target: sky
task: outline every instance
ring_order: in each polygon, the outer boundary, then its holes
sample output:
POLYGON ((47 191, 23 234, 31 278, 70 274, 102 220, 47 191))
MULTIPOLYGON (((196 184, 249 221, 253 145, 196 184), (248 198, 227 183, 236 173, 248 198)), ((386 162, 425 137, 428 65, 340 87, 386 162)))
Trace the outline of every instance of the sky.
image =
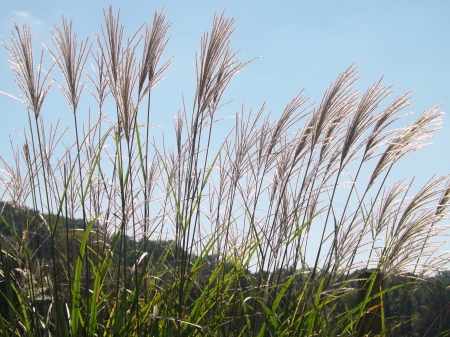
MULTIPOLYGON (((384 86, 393 85, 394 96, 414 89, 412 97, 415 102, 407 111, 415 111, 415 116, 437 104, 442 104, 442 111, 449 111, 450 103, 450 0, 411 1, 360 1, 300 1, 224 0, 208 1, 191 0, 187 1, 134 0, 126 1, 74 1, 50 0, 42 1, 2 0, 0 15, 0 35, 9 40, 13 21, 30 26, 33 35, 51 45, 50 31, 54 24, 61 25, 61 15, 72 20, 79 39, 89 38, 94 43, 93 32, 100 34, 100 28, 103 23, 103 11, 111 5, 114 11, 120 10, 121 22, 125 27, 125 36, 132 34, 144 23, 151 24, 155 11, 163 10, 171 24, 168 33, 170 40, 163 57, 164 61, 174 56, 173 62, 165 73, 166 77, 153 91, 152 124, 161 126, 154 131, 173 137, 173 119, 182 104, 182 92, 189 107, 195 88, 195 53, 199 51, 201 35, 210 29, 214 14, 222 13, 235 19, 235 31, 231 39, 231 48, 239 51, 238 60, 243 61, 257 58, 233 79, 223 99, 232 101, 223 110, 224 115, 235 115, 241 108, 258 110, 265 101, 267 110, 275 117, 280 116, 286 104, 303 89, 310 101, 319 103, 324 92, 340 73, 353 64, 357 67, 360 80, 353 88, 364 90, 382 77, 384 86)), ((391 182, 398 179, 415 177, 416 189, 433 177, 450 174, 450 118, 448 114, 443 117, 442 130, 438 131, 430 146, 401 160, 391 175, 391 182)), ((0 94, 0 156, 12 163, 9 136, 15 144, 22 144, 20 134, 28 125, 26 110, 19 102, 0 94)), ((70 124, 72 120, 71 113, 59 90, 52 90, 42 109, 46 124, 55 123, 59 119, 70 124)), ((19 96, 20 92, 15 84, 8 62, 10 57, 4 48, 0 48, 0 91, 19 96)), ((36 44, 36 54, 42 49, 42 45, 36 44)), ((222 140, 224 135, 219 132, 216 136, 222 140)))
MULTIPOLYGON (((50 44, 50 30, 54 24, 61 25, 61 14, 72 21, 80 40, 89 37, 94 42, 92 32, 99 33, 103 20, 103 10, 112 5, 114 10, 121 9, 121 22, 126 26, 125 35, 133 33, 142 23, 151 23, 155 10, 164 9, 167 19, 172 23, 168 33, 171 39, 163 57, 175 56, 163 82, 157 85, 154 104, 159 109, 152 123, 161 126, 165 133, 172 132, 173 119, 182 103, 181 96, 183 92, 189 104, 195 85, 195 53, 200 49, 200 38, 204 32, 210 29, 214 13, 222 13, 236 20, 231 48, 240 51, 238 59, 243 61, 259 57, 233 79, 225 98, 234 101, 226 108, 232 116, 244 105, 246 109, 258 109, 265 102, 274 116, 280 115, 284 107, 301 89, 314 102, 319 102, 324 92, 340 73, 354 63, 362 79, 354 87, 364 89, 384 75, 383 85, 393 85, 394 95, 414 89, 413 98, 416 102, 409 110, 418 114, 436 104, 442 104, 444 113, 450 105, 450 2, 446 1, 262 1, 105 1, 2 1, 0 16, 0 35, 9 40, 13 20, 20 24, 27 24, 35 35, 50 44)), ((431 176, 450 173, 450 118, 446 114, 442 130, 438 131, 431 146, 402 160, 398 167, 401 175, 416 176, 419 183, 427 181, 431 176)), ((10 153, 7 148, 9 134, 14 138, 27 124, 25 109, 19 103, 4 95, 0 95, 0 133, 1 155, 8 160, 10 153)), ((20 95, 8 63, 9 56, 4 48, 0 48, 0 91, 20 95)), ((68 115, 71 111, 60 111, 44 103, 44 118, 50 123, 68 115)), ((61 94, 54 96, 53 102, 63 99, 61 94)), ((37 44, 38 52, 43 48, 37 44)))

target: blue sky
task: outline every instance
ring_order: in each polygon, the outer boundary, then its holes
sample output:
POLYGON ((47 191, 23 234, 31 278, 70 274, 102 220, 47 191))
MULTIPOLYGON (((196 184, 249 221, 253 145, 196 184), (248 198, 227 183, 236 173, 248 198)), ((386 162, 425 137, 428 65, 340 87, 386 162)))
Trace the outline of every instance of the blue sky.
MULTIPOLYGON (((223 115, 234 115, 244 103, 246 109, 259 109, 263 102, 267 102, 267 112, 272 111, 274 116, 280 115, 285 105, 304 87, 305 95, 311 97, 311 102, 319 102, 323 93, 339 73, 356 61, 361 79, 354 88, 364 89, 384 75, 384 85, 394 85, 395 95, 414 89, 412 97, 417 102, 409 108, 417 114, 436 104, 444 103, 442 110, 446 111, 450 103, 450 2, 446 1, 314 1, 129 1, 82 1, 3 1, 0 16, 0 35, 9 38, 13 20, 30 26, 33 34, 50 44, 50 30, 54 24, 61 25, 61 15, 72 19, 80 40, 89 37, 93 43, 92 32, 99 33, 103 20, 103 10, 112 5, 114 10, 121 9, 121 22, 126 26, 125 35, 133 33, 143 23, 151 23, 154 11, 164 9, 167 18, 172 24, 169 30, 170 41, 164 57, 175 56, 164 81, 157 86, 153 103, 156 110, 152 123, 163 127, 157 131, 172 135, 173 118, 182 104, 180 93, 184 92, 189 107, 195 85, 194 67, 195 53, 200 49, 200 36, 211 27, 213 15, 224 10, 226 15, 235 18, 235 32, 232 38, 232 49, 240 50, 239 61, 261 56, 233 79, 224 99, 234 101, 223 110, 223 115)), ((416 176, 417 185, 425 183, 433 174, 440 175, 450 173, 450 117, 445 115, 443 129, 438 132, 430 147, 401 160, 392 179, 416 176)), ((19 103, 0 94, 0 133, 1 155, 6 159, 10 158, 8 134, 19 142, 15 129, 22 130, 27 126, 26 111, 19 103)), ((10 55, 1 47, 0 52, 0 90, 20 96, 7 61, 10 55)), ((55 104, 44 103, 43 114, 47 123, 54 123, 59 117, 63 120, 70 115, 69 108, 55 109, 55 104)), ((47 102, 62 102, 62 96, 55 87, 47 102)), ((43 48, 36 43, 39 51, 43 48)))
MULTIPOLYGON (((121 9, 121 22, 126 26, 125 35, 133 33, 143 22, 151 23, 154 11, 163 8, 168 20, 172 22, 168 34, 171 38, 164 57, 175 56, 164 81, 157 86, 154 98, 156 112, 152 123, 162 126, 161 132, 172 136, 172 121, 182 103, 181 92, 185 94, 189 107, 195 84, 194 68, 195 52, 200 49, 200 36, 210 28, 214 13, 224 12, 236 20, 232 44, 233 49, 240 50, 239 61, 261 56, 234 78, 224 99, 234 100, 225 108, 224 115, 234 115, 244 103, 246 108, 259 109, 263 102, 267 102, 267 112, 272 111, 274 116, 280 115, 285 105, 304 87, 305 95, 311 97, 311 102, 319 102, 324 91, 339 73, 355 62, 361 77, 355 88, 364 89, 384 75, 384 85, 394 85, 395 95, 414 89, 413 99, 417 101, 410 109, 418 114, 433 105, 443 103, 443 112, 450 106, 450 1, 314 1, 111 1, 3 1, 0 16, 0 35, 9 38, 13 20, 30 26, 33 34, 50 44, 50 30, 54 24, 61 25, 61 14, 73 20, 79 39, 87 37, 93 42, 92 32, 99 33, 103 20, 103 10, 111 4, 115 10, 121 9)), ((446 114, 442 131, 437 132, 431 146, 402 160, 397 168, 398 177, 417 176, 416 183, 424 183, 434 174, 441 175, 450 173, 450 118, 446 114)), ((17 139, 15 129, 22 130, 27 124, 25 109, 17 102, 0 94, 0 134, 1 154, 7 161, 10 156, 8 134, 17 139)), ((0 52, 0 90, 20 96, 7 61, 10 55, 1 47, 0 52)), ((61 111, 48 103, 44 103, 43 114, 48 124, 70 116, 69 108, 61 111)), ((54 89, 48 101, 58 102, 64 98, 54 89)))
MULTIPOLYGON (((274 117, 280 115, 287 103, 305 87, 304 95, 311 97, 311 102, 320 102, 324 92, 340 73, 356 62, 361 80, 354 86, 363 90, 384 75, 384 86, 393 85, 394 96, 412 90, 414 103, 409 110, 418 114, 436 104, 443 104, 442 111, 449 111, 450 102, 450 1, 255 1, 93 1, 7 1, 2 2, 0 14, 0 34, 9 40, 12 21, 29 25, 33 34, 50 44, 50 30, 54 24, 60 25, 62 13, 68 19, 72 18, 79 40, 88 37, 94 42, 92 32, 99 34, 103 21, 103 10, 112 5, 114 10, 121 9, 121 23, 125 25, 125 36, 132 34, 143 23, 151 24, 154 12, 163 8, 167 18, 172 24, 169 30, 170 41, 163 58, 175 57, 166 74, 166 79, 155 88, 152 100, 152 124, 161 126, 155 133, 164 133, 169 140, 173 135, 173 118, 182 105, 181 92, 185 94, 187 106, 191 105, 195 87, 195 54, 200 48, 200 39, 203 33, 210 29, 214 13, 223 12, 236 20, 232 44, 233 50, 241 50, 238 59, 243 61, 259 57, 232 80, 224 99, 233 101, 221 111, 224 116, 234 115, 242 108, 259 110, 264 101, 274 117)), ((439 176, 450 173, 450 116, 445 114, 442 130, 438 131, 432 145, 401 160, 392 175, 391 180, 416 177, 416 189, 435 175, 439 176)), ((14 144, 22 145, 17 132, 27 128, 26 109, 18 103, 5 95, 0 95, 0 155, 8 161, 12 160, 8 137, 11 133, 14 144)), ((71 113, 62 96, 55 87, 41 110, 47 125, 61 119, 63 125, 72 125, 71 113)), ((7 61, 10 55, 0 47, 0 91, 20 95, 7 61)), ((214 134, 221 142, 226 132, 214 134)), ((82 102, 85 115, 89 106, 82 102)), ((37 43, 38 51, 43 48, 37 43)))

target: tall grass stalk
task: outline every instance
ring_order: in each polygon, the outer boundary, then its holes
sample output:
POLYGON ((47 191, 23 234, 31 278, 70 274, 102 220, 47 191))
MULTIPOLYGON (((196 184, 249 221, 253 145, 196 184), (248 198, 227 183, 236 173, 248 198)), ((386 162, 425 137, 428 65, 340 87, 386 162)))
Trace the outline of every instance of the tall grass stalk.
POLYGON ((23 133, 23 148, 12 145, 14 165, 2 158, 2 185, 1 233, 0 296, 9 310, 0 313, 0 330, 4 335, 58 336, 326 336, 374 334, 395 335, 410 318, 388 315, 388 295, 402 288, 418 287, 423 279, 442 271, 448 265, 448 256, 441 249, 449 200, 449 176, 433 178, 414 195, 404 179, 389 186, 391 172, 403 157, 422 148, 441 125, 440 105, 425 111, 409 124, 410 91, 391 99, 392 86, 384 86, 381 78, 363 92, 353 89, 357 83, 357 68, 353 65, 340 74, 316 106, 299 92, 277 116, 265 113, 265 105, 256 111, 228 112, 222 97, 233 76, 254 61, 237 61, 238 53, 230 48, 234 22, 223 13, 214 17, 211 31, 203 35, 195 62, 196 88, 189 111, 187 97, 175 118, 173 147, 156 142, 151 127, 151 99, 173 58, 163 60, 170 25, 162 12, 154 14, 152 26, 142 25, 131 37, 126 37, 118 15, 110 8, 104 12, 104 24, 99 35, 94 34, 95 47, 86 38, 79 45, 70 20, 52 30, 53 46, 42 41, 44 48, 35 66, 30 28, 14 26, 10 39, 2 42, 11 57, 11 68, 22 95, 20 99, 6 93, 25 105, 31 123, 23 133), (54 82, 62 93, 74 118, 72 127, 48 126, 44 120, 49 105, 42 105, 54 82), (399 276, 408 276, 412 281, 386 288, 384 282, 399 276), (378 320, 373 332, 361 327, 374 319, 378 320), (215 130, 228 128, 226 137, 217 140, 215 130), (105 106, 115 106, 115 117, 107 117, 105 106), (92 109, 82 99, 92 96, 97 107, 92 109), (42 70, 47 56, 51 61, 49 70, 42 70), (231 114, 235 126, 226 121, 231 114), (79 115, 90 116, 82 122, 79 115))

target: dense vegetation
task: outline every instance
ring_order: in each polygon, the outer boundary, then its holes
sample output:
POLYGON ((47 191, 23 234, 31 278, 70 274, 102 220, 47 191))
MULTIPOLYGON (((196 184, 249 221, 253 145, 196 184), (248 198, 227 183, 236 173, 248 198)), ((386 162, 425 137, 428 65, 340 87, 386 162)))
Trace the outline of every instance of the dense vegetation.
POLYGON ((262 106, 258 112, 231 112, 234 121, 230 127, 221 98, 232 77, 249 63, 236 61, 237 53, 230 49, 233 20, 216 15, 210 33, 204 34, 196 61, 197 84, 190 114, 187 110, 187 97, 175 120, 174 146, 156 143, 150 126, 151 96, 171 60, 160 65, 169 26, 162 13, 156 13, 151 26, 144 26, 127 39, 119 20, 109 8, 101 35, 94 35, 97 50, 87 39, 80 42, 67 19, 53 29, 53 49, 46 44, 36 66, 30 29, 15 25, 10 41, 4 40, 16 82, 24 95, 20 99, 30 116, 22 147, 13 147, 14 165, 2 160, 1 186, 4 193, 1 201, 0 330, 3 335, 32 336, 281 336, 432 336, 449 334, 448 255, 440 249, 450 197, 449 176, 437 177, 411 195, 411 185, 402 180, 386 187, 390 172, 402 157, 423 147, 442 121, 439 106, 432 107, 410 122, 403 110, 410 105, 410 92, 388 100, 392 90, 378 81, 363 92, 351 88, 357 82, 355 66, 341 73, 317 106, 309 106, 301 91, 273 121, 262 106), (53 83, 62 91, 74 120, 69 131, 45 125, 43 103, 53 83), (91 87, 94 109, 79 103, 86 85, 91 87), (222 139, 215 138, 218 125, 230 133, 222 139), (80 110, 90 110, 89 120, 79 122, 80 110), (44 56, 50 56, 51 66, 44 72, 44 56))
MULTIPOLYGON (((383 303, 387 326, 398 326, 395 330, 394 336, 436 336, 445 332, 450 332, 450 289, 450 272, 442 272, 437 275, 418 280, 416 275, 393 276, 383 282, 383 289, 391 289, 385 294, 383 303)), ((0 222, 1 240, 4 244, 3 248, 7 251, 14 247, 13 236, 22 233, 24 228, 32 228, 31 224, 36 216, 31 209, 24 208, 18 209, 5 202, 0 202, 4 222, 0 222)), ((155 266, 164 261, 167 267, 166 273, 171 274, 175 273, 174 254, 174 241, 156 241, 150 240, 146 242, 141 241, 136 243, 141 256, 148 253, 149 265, 155 266)), ((61 266, 57 273, 68 276, 64 268, 70 254, 77 254, 82 236, 79 231, 82 227, 83 220, 70 218, 61 220, 70 223, 69 244, 64 240, 65 231, 59 232, 55 241, 56 249, 60 254, 55 258, 61 266)), ((40 223, 28 232, 28 248, 41 257, 40 261, 48 265, 52 263, 53 257, 51 251, 45 243, 50 241, 49 232, 42 228, 44 223, 40 223), (35 228, 39 229, 41 245, 36 244, 38 233, 35 228)), ((217 267, 215 263, 217 256, 208 255, 205 260, 206 264, 202 268, 188 296, 188 301, 194 303, 198 299, 203 288, 217 267)), ((282 269, 274 272, 272 277, 284 280, 296 275, 290 284, 293 299, 301 296, 301 292, 309 272, 282 269)), ((344 315, 349 309, 358 305, 357 291, 346 295, 339 300, 335 309, 335 316, 344 315)), ((240 289, 250 291, 251 287, 256 287, 259 273, 248 270, 242 270, 239 282, 240 289)), ((347 286, 353 286, 355 290, 363 287, 362 271, 354 271, 346 277, 347 286)), ((8 308, 8 299, 6 290, 1 288, 3 299, 0 304, 0 312, 3 317, 8 319, 11 314, 8 308)), ((128 265, 133 265, 133 239, 126 236, 127 246, 128 265)), ((17 260, 3 257, 1 266, 10 268, 15 265, 17 271, 24 267, 19 265, 17 260)), ((242 330, 246 325, 239 326, 237 313, 230 312, 228 319, 236 321, 232 323, 235 330, 242 330)), ((60 299, 65 302, 70 302, 70 288, 66 291, 61 284, 60 289, 60 299)), ((35 299, 37 307, 44 308, 43 302, 50 301, 51 295, 48 291, 47 297, 35 299)), ((12 280, 16 287, 20 287, 21 278, 16 273, 12 280)), ((94 240, 93 233, 96 239, 103 236, 97 231, 90 233, 90 240, 94 240)), ((110 266, 110 271, 117 272, 117 258, 110 266)), ((225 273, 231 273, 236 266, 230 265, 225 269, 225 273)), ((109 237, 104 244, 110 246, 113 240, 109 237)), ((282 305, 286 306, 287 296, 281 298, 282 305)), ((191 259, 193 264, 200 257, 193 255, 191 259)), ((94 250, 104 250, 96 245, 91 244, 94 250)), ((14 297, 15 305, 18 305, 18 298, 14 297)), ((267 270, 260 273, 267 275, 267 270)), ((0 284, 5 284, 4 278, 0 284)), ((276 296, 276 290, 271 296, 276 296)), ((120 253, 116 250, 116 256, 120 253)))

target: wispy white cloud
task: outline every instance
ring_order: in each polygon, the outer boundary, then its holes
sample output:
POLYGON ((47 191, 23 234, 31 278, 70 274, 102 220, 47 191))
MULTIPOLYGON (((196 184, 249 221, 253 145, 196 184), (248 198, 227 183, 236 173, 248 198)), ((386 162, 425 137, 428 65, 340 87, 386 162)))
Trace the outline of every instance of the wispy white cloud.
POLYGON ((38 25, 42 24, 42 22, 34 17, 28 12, 24 11, 14 11, 13 13, 17 21, 21 21, 25 22, 29 24, 33 24, 38 25))

